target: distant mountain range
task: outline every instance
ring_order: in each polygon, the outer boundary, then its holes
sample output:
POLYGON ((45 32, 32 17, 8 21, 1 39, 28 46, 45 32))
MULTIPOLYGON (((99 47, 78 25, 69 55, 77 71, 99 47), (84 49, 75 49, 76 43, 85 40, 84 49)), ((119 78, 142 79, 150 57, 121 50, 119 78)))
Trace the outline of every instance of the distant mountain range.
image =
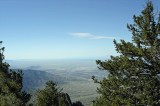
POLYGON ((36 70, 23 70, 24 75, 23 76, 23 89, 28 91, 29 90, 34 90, 39 88, 44 87, 44 85, 47 81, 51 80, 59 84, 65 83, 65 78, 64 78, 61 76, 52 74, 44 71, 36 70))

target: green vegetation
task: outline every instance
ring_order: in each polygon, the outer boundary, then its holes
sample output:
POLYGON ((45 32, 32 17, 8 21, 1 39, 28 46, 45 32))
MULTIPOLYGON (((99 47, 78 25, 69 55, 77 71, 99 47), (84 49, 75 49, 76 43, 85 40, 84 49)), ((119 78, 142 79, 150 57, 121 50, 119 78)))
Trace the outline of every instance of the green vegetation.
POLYGON ((60 91, 58 87, 57 89, 57 85, 52 81, 50 81, 46 82, 46 84, 45 89, 41 90, 38 90, 36 96, 36 106, 85 106, 79 101, 75 101, 77 102, 72 103, 69 95, 66 93, 61 92, 61 89, 60 91))
POLYGON ((118 56, 111 56, 111 59, 104 61, 98 60, 96 61, 98 65, 101 70, 107 70, 110 74, 105 78, 103 80, 99 81, 93 76, 93 78, 96 82, 100 84, 100 88, 98 89, 98 93, 102 95, 94 101, 94 106, 160 106, 160 81, 159 77, 160 73, 160 14, 158 17, 158 14, 154 14, 154 11, 152 2, 148 1, 146 4, 146 6, 139 16, 133 16, 134 22, 134 24, 128 25, 127 24, 128 30, 132 32, 132 42, 127 42, 123 40, 122 39, 120 43, 117 43, 114 39, 114 45, 115 43, 116 51, 121 54, 118 56))
POLYGON ((46 84, 46 86, 44 90, 38 90, 37 93, 37 106, 70 106, 72 105, 69 95, 64 93, 61 93, 61 91, 59 91, 55 83, 51 81, 48 81, 46 84))
MULTIPOLYGON (((27 93, 24 91, 22 91, 23 84, 22 79, 23 79, 23 75, 21 71, 20 70, 16 71, 9 69, 9 64, 8 64, 5 62, 3 62, 4 58, 3 51, 4 53, 4 47, 1 47, 0 50, 0 80, 1 78, 0 83, 0 105, 3 106, 23 106, 27 105, 27 103, 30 99, 31 95, 27 93)), ((0 43, 1 44, 2 44, 2 40, 0 43)))

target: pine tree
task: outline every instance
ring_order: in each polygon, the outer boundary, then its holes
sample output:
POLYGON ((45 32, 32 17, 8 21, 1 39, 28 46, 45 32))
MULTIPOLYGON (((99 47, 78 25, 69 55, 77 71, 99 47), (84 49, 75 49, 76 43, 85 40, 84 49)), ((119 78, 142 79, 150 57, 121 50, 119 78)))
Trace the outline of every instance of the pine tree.
MULTIPOLYGON (((4 61, 4 57, 3 53, 5 48, 4 47, 0 47, 0 106, 25 106, 30 99, 30 97, 31 95, 26 93, 25 91, 22 91, 23 83, 22 78, 23 80, 23 75, 22 71, 18 70, 19 71, 16 71, 9 69, 9 64, 5 62, 2 61, 4 61)), ((1 46, 2 42, 2 40, 0 43, 1 46)))
POLYGON ((132 42, 127 42, 123 40, 121 40, 119 44, 115 39, 114 41, 114 45, 115 43, 116 51, 121 55, 117 56, 111 56, 111 58, 105 61, 97 60, 96 62, 100 70, 107 70, 109 74, 106 78, 104 78, 100 81, 99 81, 93 77, 94 81, 100 84, 100 88, 97 89, 98 93, 102 95, 94 101, 93 104, 95 106, 160 106, 160 15, 154 13, 154 10, 153 5, 151 1, 147 1, 149 2, 146 2, 146 6, 139 16, 133 16, 134 22, 134 24, 127 25, 127 26, 130 32, 131 30, 132 36, 132 42))
POLYGON ((62 93, 61 90, 58 89, 56 84, 52 81, 50 81, 46 82, 46 84, 45 89, 41 90, 39 90, 37 91, 36 100, 37 98, 36 102, 37 100, 36 105, 39 106, 72 106, 72 105, 69 95, 65 93, 62 93))

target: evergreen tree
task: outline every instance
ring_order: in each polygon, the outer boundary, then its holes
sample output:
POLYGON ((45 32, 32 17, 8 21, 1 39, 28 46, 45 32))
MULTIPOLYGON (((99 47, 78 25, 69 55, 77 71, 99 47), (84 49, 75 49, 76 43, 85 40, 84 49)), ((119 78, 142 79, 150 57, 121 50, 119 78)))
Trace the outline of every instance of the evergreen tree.
POLYGON ((104 61, 98 60, 96 62, 98 66, 101 70, 107 70, 109 74, 106 78, 104 78, 100 81, 98 81, 93 75, 93 78, 96 82, 100 84, 100 88, 97 89, 98 93, 102 95, 94 101, 93 104, 95 106, 160 106, 160 15, 156 14, 154 14, 154 10, 153 5, 151 1, 146 2, 146 6, 139 16, 133 16, 134 22, 134 24, 128 25, 127 26, 129 30, 132 34, 132 42, 127 42, 123 40, 122 39, 120 43, 117 43, 114 39, 114 45, 115 43, 116 51, 121 55, 117 56, 113 56, 108 60, 104 61))
POLYGON ((72 105, 69 95, 65 93, 63 93, 60 91, 59 90, 57 87, 57 86, 54 82, 50 81, 48 81, 47 83, 46 81, 46 85, 45 89, 41 90, 38 90, 37 93, 37 101, 36 105, 39 106, 72 106, 72 105))
MULTIPOLYGON (((0 47, 0 106, 25 106, 30 99, 30 97, 31 95, 26 93, 25 91, 22 91, 23 83, 23 76, 22 71, 18 70, 19 71, 16 71, 9 69, 9 64, 5 62, 2 61, 4 61, 4 57, 3 53, 4 51, 4 47, 0 47)), ((1 46, 2 42, 2 40, 0 43, 1 46)))

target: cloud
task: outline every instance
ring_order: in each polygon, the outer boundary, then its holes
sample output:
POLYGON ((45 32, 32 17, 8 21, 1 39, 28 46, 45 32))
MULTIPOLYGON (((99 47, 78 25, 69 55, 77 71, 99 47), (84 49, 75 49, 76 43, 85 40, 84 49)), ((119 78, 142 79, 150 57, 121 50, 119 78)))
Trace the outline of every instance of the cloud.
POLYGON ((106 36, 102 36, 94 35, 90 33, 87 33, 77 32, 75 33, 70 33, 69 35, 80 38, 84 38, 93 39, 116 39, 116 37, 106 36))
POLYGON ((95 36, 89 33, 81 33, 77 32, 79 33, 70 33, 70 35, 80 38, 91 38, 95 36))

